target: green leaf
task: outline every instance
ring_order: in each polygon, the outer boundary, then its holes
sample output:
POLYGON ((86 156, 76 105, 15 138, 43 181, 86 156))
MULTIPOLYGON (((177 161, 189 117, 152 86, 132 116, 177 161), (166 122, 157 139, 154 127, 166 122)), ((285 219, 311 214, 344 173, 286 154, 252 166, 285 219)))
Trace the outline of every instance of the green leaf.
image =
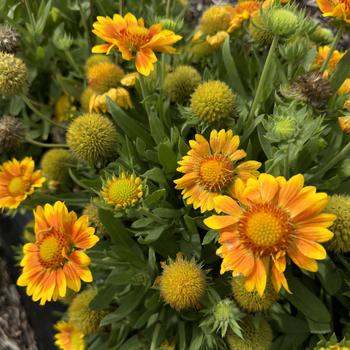
POLYGON ((304 285, 301 281, 294 277, 288 276, 287 280, 292 294, 286 293, 287 300, 291 302, 298 310, 306 316, 307 320, 312 322, 308 324, 312 326, 311 333, 328 332, 330 329, 331 316, 328 310, 321 300, 304 285), (316 323, 318 326, 314 327, 316 323))
POLYGON ((107 97, 107 103, 108 109, 114 121, 125 133, 130 139, 135 141, 137 138, 141 138, 145 143, 153 146, 154 142, 148 131, 141 124, 131 117, 120 108, 111 98, 107 97))
POLYGON ((212 230, 211 230, 207 232, 204 237, 202 243, 202 245, 206 245, 212 243, 210 242, 215 242, 215 241, 218 237, 218 235, 216 231, 212 230))
POLYGON ((151 133, 151 134, 153 138, 157 144, 163 141, 167 138, 167 135, 164 129, 164 126, 162 122, 155 112, 149 114, 149 122, 151 133))
POLYGON ((345 80, 350 74, 350 51, 347 51, 346 53, 339 62, 336 66, 336 69, 334 73, 331 77, 330 80, 331 86, 333 91, 336 92, 345 80))
POLYGON ((169 175, 173 175, 176 171, 177 165, 177 157, 171 146, 165 143, 163 143, 158 146, 158 157, 159 161, 163 168, 165 172, 165 174, 169 175))
POLYGON ((114 285, 108 285, 98 289, 98 292, 96 296, 89 305, 90 308, 94 310, 101 310, 107 308, 111 302, 114 298, 115 294, 119 289, 119 287, 114 285))
POLYGON ((134 289, 125 296, 120 298, 120 305, 117 310, 103 318, 101 322, 101 326, 103 326, 118 322, 130 314, 134 310, 136 309, 144 297, 145 290, 139 287, 134 289))
POLYGON ((245 90, 240 78, 234 59, 232 56, 230 48, 230 42, 229 38, 227 38, 222 46, 222 53, 224 64, 226 69, 227 75, 229 81, 229 85, 242 96, 245 96, 246 94, 245 90))
POLYGON ((144 342, 143 344, 137 335, 135 335, 128 339, 120 348, 119 346, 118 350, 140 350, 144 349, 144 342))
POLYGON ((154 168, 147 171, 143 174, 143 177, 147 178, 157 183, 167 186, 168 184, 168 183, 163 172, 160 168, 154 167, 154 168))
POLYGON ((318 262, 318 267, 317 276, 318 276, 323 287, 329 294, 333 295, 338 292, 342 285, 343 281, 342 275, 337 267, 330 258, 325 260, 321 261, 318 262))
POLYGON ((164 189, 160 189, 155 191, 146 197, 143 202, 147 206, 157 203, 165 198, 166 192, 166 190, 164 189))

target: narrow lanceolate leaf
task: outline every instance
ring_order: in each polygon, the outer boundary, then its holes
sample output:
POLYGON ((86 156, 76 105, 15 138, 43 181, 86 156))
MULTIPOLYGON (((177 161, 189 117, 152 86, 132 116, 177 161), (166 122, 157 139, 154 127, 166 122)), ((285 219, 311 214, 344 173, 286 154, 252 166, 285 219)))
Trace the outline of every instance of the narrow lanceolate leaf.
POLYGON ((348 51, 339 62, 336 67, 336 69, 330 80, 332 88, 333 91, 337 91, 342 84, 345 80, 350 74, 350 51, 348 51))

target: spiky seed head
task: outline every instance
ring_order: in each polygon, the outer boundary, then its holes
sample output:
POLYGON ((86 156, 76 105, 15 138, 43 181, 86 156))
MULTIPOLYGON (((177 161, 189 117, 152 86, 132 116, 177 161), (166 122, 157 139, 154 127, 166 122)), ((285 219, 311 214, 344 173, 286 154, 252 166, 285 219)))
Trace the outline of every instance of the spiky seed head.
POLYGON ((0 94, 6 97, 10 97, 21 94, 24 90, 26 85, 27 72, 27 68, 23 61, 19 58, 15 57, 14 55, 3 52, 0 52, 0 94))
POLYGON ((319 26, 318 26, 314 32, 310 35, 310 39, 318 45, 324 46, 322 45, 327 45, 333 42, 334 38, 333 32, 330 29, 319 26))
POLYGON ((170 97, 171 101, 176 102, 180 104, 186 104, 189 100, 191 95, 194 91, 201 81, 201 77, 199 73, 194 67, 188 66, 183 65, 176 68, 174 72, 168 73, 166 77, 164 82, 164 86, 166 94, 170 97))
POLYGON ((191 108, 193 112, 200 120, 208 123, 212 123, 229 117, 233 115, 235 108, 235 104, 236 96, 228 86, 224 82, 213 80, 200 84, 191 96, 191 108))
POLYGON ((273 34, 269 31, 266 25, 264 16, 258 14, 256 15, 251 17, 248 28, 249 33, 252 39, 256 42, 261 45, 266 45, 271 43, 273 38, 273 34))
POLYGON ((19 144, 23 141, 25 132, 24 126, 21 120, 12 116, 5 115, 0 118, 0 149, 2 148, 5 150, 10 150, 14 149, 19 146, 19 144))
POLYGON ((285 36, 293 34, 297 28, 299 23, 298 17, 295 13, 290 10, 282 8, 275 8, 270 11, 268 18, 269 29, 272 33, 276 35, 285 36))
POLYGON ((116 157, 118 144, 117 137, 117 132, 113 123, 106 117, 102 115, 94 113, 86 113, 76 118, 70 125, 67 131, 67 143, 74 156, 78 159, 85 162, 96 165, 103 163, 116 157))
POLYGON ((84 67, 85 69, 86 74, 92 66, 98 64, 108 62, 112 63, 111 59, 107 56, 102 54, 93 54, 89 56, 86 61, 84 67))
POLYGON ((208 35, 212 35, 220 31, 224 31, 228 29, 232 17, 232 13, 230 10, 230 6, 224 5, 215 5, 208 8, 202 15, 200 22, 200 29, 204 34, 208 35))
POLYGON ((3 52, 11 54, 15 54, 20 44, 20 36, 19 34, 13 27, 6 24, 1 24, 0 27, 0 51, 3 52))

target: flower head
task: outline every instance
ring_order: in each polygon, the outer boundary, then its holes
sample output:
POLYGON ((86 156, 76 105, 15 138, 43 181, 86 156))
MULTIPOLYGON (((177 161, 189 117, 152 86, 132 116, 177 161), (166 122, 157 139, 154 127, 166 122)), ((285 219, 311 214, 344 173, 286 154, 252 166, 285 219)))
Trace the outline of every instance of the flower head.
POLYGON ((61 350, 85 350, 84 334, 76 329, 75 329, 73 325, 68 322, 64 321, 60 321, 55 325, 55 329, 59 332, 55 334, 55 345, 61 350))
POLYGON ((136 82, 139 78, 139 73, 137 72, 132 72, 127 74, 121 79, 120 84, 126 87, 131 87, 135 86, 136 82))
POLYGON ((88 216, 89 220, 89 225, 93 226, 96 230, 96 234, 100 235, 104 235, 106 234, 106 230, 99 217, 99 214, 97 205, 97 201, 98 200, 94 199, 85 207, 82 214, 88 216))
POLYGON ((209 142, 201 135, 197 134, 194 140, 190 141, 191 150, 179 162, 180 167, 177 170, 185 175, 174 181, 176 184, 176 188, 182 190, 183 197, 188 204, 193 204, 195 209, 200 208, 202 212, 214 209, 214 198, 228 190, 234 183, 237 178, 247 179, 258 175, 257 169, 260 167, 261 163, 254 161, 243 162, 237 165, 237 162, 246 156, 246 151, 238 149, 240 140, 238 136, 234 136, 231 130, 227 131, 223 130, 212 130, 209 142))
POLYGON ((43 156, 41 161, 41 165, 43 174, 47 179, 49 181, 56 181, 60 184, 64 186, 68 186, 71 182, 71 178, 69 172, 70 167, 74 164, 74 160, 71 154, 68 150, 64 149, 57 149, 49 149, 43 156))
POLYGON ((166 94, 170 97, 171 101, 176 102, 180 104, 184 104, 189 101, 191 95, 194 91, 201 81, 201 77, 199 73, 194 67, 182 65, 177 67, 174 72, 167 74, 164 81, 164 87, 166 94))
POLYGON ((86 113, 76 118, 70 125, 67 132, 67 143, 74 156, 80 160, 93 164, 97 164, 100 162, 104 162, 115 157, 117 153, 117 132, 113 123, 106 117, 102 115, 94 113, 86 113))
POLYGON ((117 88, 113 88, 109 90, 105 93, 101 95, 93 94, 90 98, 89 104, 89 108, 90 112, 98 112, 107 113, 108 109, 107 104, 107 97, 111 98, 117 105, 124 109, 128 109, 132 108, 132 104, 129 92, 125 88, 119 87, 117 88))
POLYGON ((175 49, 171 46, 182 38, 182 37, 169 30, 163 30, 161 24, 153 24, 150 28, 146 28, 142 18, 138 19, 129 12, 123 17, 117 13, 112 18, 99 16, 93 26, 93 33, 105 41, 105 44, 95 46, 92 51, 95 53, 108 53, 114 48, 118 49, 121 53, 124 60, 130 60, 135 59, 137 71, 147 77, 154 69, 153 65, 157 60, 155 52, 175 53, 175 49))
POLYGON ((316 0, 316 2, 324 17, 333 17, 348 24, 350 24, 350 4, 349 0, 316 0))
POLYGON ((256 312, 266 310, 270 308, 277 299, 278 295, 274 289, 271 282, 269 280, 263 295, 261 296, 255 291, 248 292, 245 287, 245 280, 243 276, 238 276, 233 278, 232 283, 232 293, 235 300, 241 308, 249 312, 256 312))
POLYGON ((68 309, 68 313, 69 323, 73 325, 75 329, 81 332, 85 335, 88 335, 97 331, 101 320, 106 315, 106 311, 98 311, 90 309, 89 304, 94 299, 97 294, 97 288, 88 288, 83 291, 75 296, 70 305, 68 309))
POLYGON ((265 17, 262 15, 257 14, 251 17, 248 29, 250 35, 254 41, 262 45, 270 44, 272 42, 273 38, 273 34, 268 30, 265 17))
POLYGON ((216 80, 212 80, 200 84, 191 96, 191 108, 194 114, 202 121, 210 123, 224 119, 232 116, 235 108, 235 101, 236 97, 228 85, 223 82, 216 80))
POLYGON ((233 7, 230 5, 215 5, 208 8, 203 14, 200 20, 200 24, 199 29, 203 34, 208 35, 213 35, 221 31, 225 31, 228 29, 233 13, 233 7))
POLYGON ((163 271, 161 276, 159 279, 160 292, 162 299, 174 309, 178 311, 198 306, 200 300, 204 294, 206 287, 206 279, 205 274, 198 264, 192 261, 185 260, 182 254, 178 253, 175 261, 162 265, 163 271))
POLYGON ((335 215, 322 212, 328 202, 328 197, 326 193, 316 193, 316 188, 312 186, 304 186, 304 177, 300 174, 292 177, 288 181, 282 177, 274 177, 268 174, 260 174, 258 178, 251 178, 245 183, 240 179, 236 180, 232 193, 234 197, 238 199, 240 205, 232 198, 228 196, 220 196, 214 200, 216 209, 225 213, 224 216, 213 215, 204 221, 207 226, 213 229, 219 230, 220 236, 219 240, 221 247, 216 251, 223 259, 221 267, 221 273, 228 271, 242 274, 245 278, 245 288, 249 291, 257 290, 261 297, 266 289, 267 277, 271 275, 272 282, 276 291, 280 291, 281 285, 289 292, 287 281, 284 275, 287 255, 299 267, 313 272, 317 271, 317 260, 325 259, 327 254, 324 248, 319 242, 325 242, 333 238, 333 233, 327 229, 335 221, 335 215))
POLYGON ((233 15, 229 25, 228 32, 231 33, 235 31, 241 27, 244 21, 248 20, 251 16, 253 16, 257 14, 259 9, 259 2, 257 1, 239 1, 234 7, 233 15))
POLYGON ((17 208, 26 198, 34 192, 35 188, 41 187, 45 181, 45 178, 41 176, 41 170, 34 171, 35 164, 31 157, 27 157, 20 161, 14 159, 3 163, 0 167, 0 209, 8 208, 13 209, 17 208))
POLYGON ((338 117, 338 123, 340 127, 345 134, 350 135, 350 116, 344 116, 342 117, 338 117))
POLYGON ((89 86, 94 92, 98 94, 102 94, 108 91, 109 89, 117 87, 124 75, 124 72, 121 67, 109 61, 105 62, 101 62, 90 66, 87 71, 87 77, 89 86))
POLYGON ((252 319, 247 317, 242 321, 238 323, 241 327, 242 337, 241 337, 229 331, 225 339, 229 350, 253 350, 269 350, 272 344, 273 334, 270 326, 266 320, 261 320, 257 326, 252 319))
POLYGON ((19 58, 15 57, 14 55, 5 53, 0 51, 0 95, 10 97, 21 94, 25 88, 27 76, 27 68, 23 61, 19 58))
POLYGON ((82 109, 84 112, 88 112, 89 111, 90 99, 95 93, 90 87, 86 87, 83 91, 80 97, 80 102, 82 109))
POLYGON ((74 211, 68 212, 67 208, 63 202, 57 201, 54 205, 46 204, 44 207, 38 206, 34 212, 35 222, 35 231, 36 239, 35 243, 26 243, 23 248, 24 256, 20 264, 23 268, 22 274, 18 277, 17 284, 20 286, 26 286, 26 292, 35 301, 40 300, 40 304, 43 305, 48 301, 55 301, 60 297, 65 297, 68 288, 78 292, 81 287, 81 279, 85 282, 92 282, 92 275, 89 269, 90 260, 84 251, 93 247, 99 239, 94 233, 95 229, 88 226, 88 216, 82 216, 79 219, 74 211))
POLYGON ((327 249, 332 252, 339 253, 346 253, 350 252, 350 229, 348 224, 350 219, 350 196, 340 195, 332 195, 326 209, 329 212, 336 215, 336 219, 334 223, 330 229, 334 234, 333 238, 326 244, 327 249))
POLYGON ((135 205, 143 195, 142 183, 141 179, 133 174, 129 176, 123 172, 118 178, 114 176, 108 180, 102 189, 102 195, 105 201, 109 204, 114 206, 119 209, 124 208, 135 205))
POLYGON ((0 118, 0 149, 2 148, 8 150, 14 149, 19 146, 19 145, 24 139, 25 129, 22 121, 18 118, 11 116, 5 115, 0 118))
POLYGON ((89 69, 93 66, 97 64, 109 62, 110 63, 112 63, 111 59, 109 57, 102 54, 93 54, 89 56, 86 61, 85 64, 84 69, 85 67, 85 72, 88 73, 89 69))
POLYGON ((4 24, 0 24, 0 52, 3 52, 11 54, 15 54, 20 44, 20 36, 18 32, 12 27, 8 25, 4 24))
MULTIPOLYGON (((328 64, 327 69, 324 73, 324 77, 326 78, 331 74, 333 73, 339 61, 341 60, 345 53, 334 50, 331 56, 330 60, 328 64)), ((318 50, 317 55, 314 62, 314 68, 320 68, 326 59, 328 54, 330 50, 330 46, 322 46, 324 47, 319 47, 318 50)))
POLYGON ((71 96, 65 93, 66 94, 61 95, 55 104, 55 108, 54 113, 56 121, 60 122, 64 122, 69 120, 73 118, 74 116, 74 112, 76 112, 77 108, 74 103, 75 101, 74 97, 71 96))

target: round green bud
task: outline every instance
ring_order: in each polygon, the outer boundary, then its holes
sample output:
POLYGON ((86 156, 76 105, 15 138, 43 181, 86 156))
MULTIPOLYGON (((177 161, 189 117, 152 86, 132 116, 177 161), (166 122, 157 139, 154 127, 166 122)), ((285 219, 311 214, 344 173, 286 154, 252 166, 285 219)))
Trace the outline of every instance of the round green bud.
POLYGON ((294 33, 297 28, 299 23, 298 16, 290 10, 284 9, 272 9, 269 15, 269 23, 270 31, 276 35, 285 36, 294 33))
POLYGON ((271 43, 273 39, 273 35, 268 29, 265 22, 265 18, 263 16, 259 15, 254 15, 256 16, 251 17, 248 28, 249 33, 252 39, 259 44, 264 45, 270 44, 271 43))
POLYGON ((108 62, 101 62, 97 64, 90 66, 87 72, 87 77, 90 88, 94 90, 98 94, 102 94, 108 91, 109 89, 117 87, 124 75, 122 68, 115 64, 107 61, 108 62))
POLYGON ((250 292, 246 290, 245 285, 244 287, 245 279, 243 276, 233 277, 232 284, 232 290, 233 296, 235 300, 240 307, 246 311, 251 312, 256 312, 260 311, 267 310, 275 303, 278 297, 277 293, 274 289, 271 282, 268 282, 265 290, 263 295, 261 296, 255 291, 250 292))
POLYGON ((93 54, 89 56, 86 61, 84 67, 85 69, 86 74, 92 66, 97 64, 107 62, 112 63, 110 58, 106 55, 102 54, 93 54))
POLYGON ((83 111, 88 112, 89 110, 89 105, 91 96, 95 93, 94 92, 90 87, 86 87, 83 91, 80 98, 80 103, 83 110, 83 111))
POLYGON ((12 116, 6 115, 0 118, 0 149, 9 150, 15 149, 23 141, 25 132, 24 126, 21 120, 12 116))
POLYGON ((275 119, 274 124, 272 130, 272 134, 278 139, 282 141, 286 141, 293 137, 295 134, 297 130, 297 124, 296 120, 292 117, 277 116, 275 119))
POLYGON ((325 243, 327 250, 336 253, 346 253, 350 252, 350 196, 340 195, 331 195, 328 205, 325 210, 326 213, 336 214, 337 218, 329 230, 335 234, 332 239, 326 243, 325 243))
POLYGON ((280 52, 283 58, 287 61, 293 63, 300 60, 304 58, 310 46, 310 42, 308 38, 309 37, 292 36, 294 37, 289 38, 286 43, 282 46, 280 48, 280 52))
POLYGON ((254 325, 252 319, 247 317, 242 321, 238 322, 241 328, 243 339, 229 330, 225 339, 229 350, 270 350, 272 343, 272 338, 273 336, 271 328, 267 321, 263 320, 258 325, 254 325))
POLYGON ((175 32, 179 32, 181 29, 183 25, 183 21, 174 20, 169 18, 162 18, 160 17, 156 22, 161 24, 163 29, 170 30, 175 32))
POLYGON ((89 220, 89 225, 95 228, 98 235, 102 235, 102 236, 106 234, 106 231, 99 217, 98 207, 96 205, 96 200, 92 200, 84 209, 82 214, 88 216, 89 220))
POLYGON ((20 36, 18 32, 12 27, 8 25, 4 24, 0 25, 0 51, 3 52, 11 54, 15 54, 20 44, 20 36))
POLYGON ((323 46, 327 45, 333 42, 334 38, 333 32, 330 29, 319 26, 318 26, 314 32, 310 35, 310 39, 317 44, 323 46))
POLYGON ((191 95, 194 91, 201 81, 201 77, 198 71, 194 68, 190 66, 180 66, 175 69, 175 71, 166 75, 164 82, 165 93, 170 97, 171 101, 176 102, 180 104, 186 104, 189 100, 191 95))
POLYGON ((224 5, 216 5, 208 8, 202 15, 200 22, 200 29, 204 34, 208 35, 212 35, 220 31, 225 31, 229 27, 232 16, 232 14, 229 10, 229 7, 224 5))
POLYGON ((214 50, 212 46, 206 41, 203 42, 195 43, 191 46, 190 51, 194 62, 197 62, 206 57, 210 55, 214 50))
POLYGON ((43 174, 49 182, 53 181, 64 186, 69 186, 72 182, 69 172, 70 167, 75 163, 73 158, 71 154, 68 150, 56 148, 47 151, 43 156, 41 160, 41 165, 43 174))
POLYGON ((106 315, 106 311, 100 311, 92 310, 89 306, 90 302, 94 299, 97 294, 97 290, 94 288, 88 288, 83 291, 75 296, 70 305, 68 309, 68 317, 69 321, 74 327, 85 335, 91 334, 95 332, 99 329, 99 325, 102 319, 106 315))
POLYGON ((118 144, 117 137, 117 132, 113 123, 106 117, 100 114, 86 113, 76 118, 70 125, 67 131, 67 142, 70 149, 75 157, 80 160, 91 164, 96 165, 106 162, 108 160, 114 159, 117 155, 117 148, 118 144))
POLYGON ((0 95, 7 97, 11 97, 22 93, 24 89, 26 84, 27 72, 27 68, 23 61, 11 54, 0 52, 0 95))
POLYGON ((237 311, 238 310, 234 307, 231 306, 234 305, 232 301, 228 299, 225 299, 220 301, 215 305, 213 314, 215 321, 222 323, 230 321, 230 320, 235 318, 235 311, 237 311))
POLYGON ((200 84, 191 96, 191 108, 194 114, 202 121, 210 123, 227 118, 233 115, 235 108, 235 104, 236 96, 224 82, 214 80, 200 84))

